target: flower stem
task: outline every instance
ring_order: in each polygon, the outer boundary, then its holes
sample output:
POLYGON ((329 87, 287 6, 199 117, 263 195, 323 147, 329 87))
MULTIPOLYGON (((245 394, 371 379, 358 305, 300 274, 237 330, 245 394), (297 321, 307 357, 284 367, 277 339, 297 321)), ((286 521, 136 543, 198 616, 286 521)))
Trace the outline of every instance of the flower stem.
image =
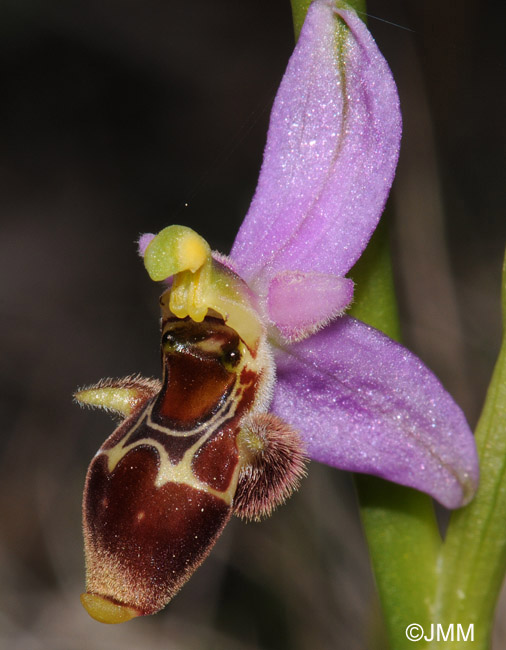
MULTIPOLYGON (((375 477, 356 475, 355 480, 360 504, 361 514, 381 603, 388 637, 392 650, 406 649, 406 629, 410 623, 417 623, 425 630, 429 630, 432 617, 430 606, 436 583, 436 560, 441 541, 437 527, 432 502, 425 494, 384 481, 375 477)), ((416 647, 423 647, 420 641, 416 647)))
POLYGON ((312 0, 291 0, 292 13, 294 26, 295 36, 297 41, 301 30, 307 11, 312 0))
MULTIPOLYGON (((438 554, 441 543, 432 501, 427 495, 373 477, 356 475, 355 479, 365 534, 367 539, 391 649, 402 650, 406 649, 406 627, 412 623, 417 623, 428 630, 431 622, 431 605, 436 586, 436 570, 438 554)), ((351 273, 357 285, 352 315, 383 331, 393 338, 399 338, 399 328, 391 268, 386 224, 382 223, 377 230, 364 254, 351 273)), ((416 646, 421 648, 423 641, 416 646)))
MULTIPOLYGON (((466 632, 470 623, 474 625, 474 647, 483 650, 489 647, 495 606, 506 569, 506 331, 506 259, 503 274, 503 342, 487 394, 485 404, 476 431, 476 442, 480 459, 481 474, 479 490, 475 498, 467 507, 453 513, 448 528, 445 542, 441 550, 440 575, 434 615, 444 626, 461 624, 466 632)), ((465 647, 463 642, 454 644, 452 648, 465 647)))
MULTIPOLYGON (((312 1, 313 0, 291 0, 292 13, 296 40, 298 39, 308 8, 312 1)), ((365 0, 349 0, 345 3, 341 3, 347 5, 356 11, 362 19, 365 19, 365 12, 366 4, 365 0)))

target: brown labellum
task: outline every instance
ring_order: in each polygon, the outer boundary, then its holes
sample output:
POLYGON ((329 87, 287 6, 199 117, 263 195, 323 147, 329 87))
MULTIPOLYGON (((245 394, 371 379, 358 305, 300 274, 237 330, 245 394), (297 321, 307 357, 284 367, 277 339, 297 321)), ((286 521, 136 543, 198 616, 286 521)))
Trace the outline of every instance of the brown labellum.
POLYGON ((127 453, 111 474, 108 470, 105 456, 98 457, 90 472, 84 509, 88 568, 87 587, 88 591, 128 607, 140 615, 152 614, 164 607, 206 556, 230 516, 230 506, 221 498, 183 483, 169 481, 161 487, 156 486, 158 466, 157 452, 152 448, 140 446, 127 453))
POLYGON ((76 399, 84 404, 104 407, 126 418, 102 446, 89 467, 83 500, 83 521, 87 570, 87 591, 82 597, 83 604, 92 617, 107 623, 122 622, 136 616, 155 613, 164 607, 208 554, 232 513, 255 520, 268 514, 291 494, 304 474, 304 457, 298 435, 277 417, 264 413, 272 381, 271 357, 264 341, 251 351, 238 334, 219 318, 206 317, 202 323, 189 319, 167 318, 162 327, 163 383, 136 377, 103 381, 76 394, 76 399))

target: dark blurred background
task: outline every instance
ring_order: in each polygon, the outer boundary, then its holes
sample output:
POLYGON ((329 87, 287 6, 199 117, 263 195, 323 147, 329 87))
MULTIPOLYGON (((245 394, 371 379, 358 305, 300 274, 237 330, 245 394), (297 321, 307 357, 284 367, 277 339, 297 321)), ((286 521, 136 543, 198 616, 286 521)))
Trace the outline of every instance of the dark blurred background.
MULTIPOLYGON (((247 525, 234 520, 205 564, 163 613, 122 626, 103 626, 90 619, 78 603, 84 582, 80 518, 81 491, 88 462, 114 425, 104 414, 81 411, 71 403, 71 393, 80 385, 135 372, 158 376, 158 291, 144 271, 134 243, 139 234, 179 222, 193 227, 218 249, 227 253, 254 191, 264 143, 270 106, 293 45, 289 0, 195 0, 191 2, 114 0, 63 1, 3 0, 0 4, 0 259, 1 413, 4 424, 0 445, 0 648, 19 650, 171 649, 262 650, 362 649, 378 634, 378 609, 349 476, 314 464, 300 492, 267 522, 247 525)), ((505 239, 505 72, 504 4, 497 3, 371 0, 369 26, 391 66, 399 86, 405 125, 400 165, 389 207, 395 268, 405 340, 439 375, 475 424, 498 349, 500 333, 500 272, 505 239)), ((506 648, 505 632, 498 628, 496 648, 506 648)))

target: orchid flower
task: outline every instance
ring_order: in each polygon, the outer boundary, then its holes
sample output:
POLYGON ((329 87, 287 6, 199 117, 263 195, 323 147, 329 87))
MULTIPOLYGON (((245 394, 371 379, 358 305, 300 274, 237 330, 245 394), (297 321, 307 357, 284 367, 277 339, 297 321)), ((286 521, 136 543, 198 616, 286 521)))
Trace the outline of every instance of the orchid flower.
POLYGON ((104 622, 119 622, 161 610, 206 556, 232 513, 254 520, 268 514, 296 488, 304 470, 304 456, 348 471, 368 473, 427 492, 445 506, 454 509, 471 500, 478 482, 478 467, 474 440, 462 413, 436 378, 410 351, 370 326, 343 314, 353 299, 353 282, 345 277, 364 250, 380 218, 393 179, 400 145, 401 121, 397 92, 390 70, 361 19, 341 2, 314 0, 275 99, 257 191, 228 258, 213 252, 201 237, 185 226, 169 226, 156 235, 142 235, 139 248, 151 279, 168 282, 161 298, 163 382, 131 376, 121 380, 106 380, 76 394, 80 402, 113 410, 125 418, 91 463, 85 488, 84 521, 88 582, 83 604, 92 616, 104 622))

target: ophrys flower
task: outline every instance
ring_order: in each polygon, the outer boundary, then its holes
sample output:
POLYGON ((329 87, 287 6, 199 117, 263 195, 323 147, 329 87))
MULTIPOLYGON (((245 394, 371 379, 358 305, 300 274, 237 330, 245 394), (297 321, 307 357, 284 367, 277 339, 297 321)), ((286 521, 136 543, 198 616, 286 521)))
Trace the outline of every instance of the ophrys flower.
POLYGON ((136 377, 102 382, 77 394, 80 401, 114 410, 127 418, 102 447, 90 466, 85 492, 84 517, 88 580, 83 602, 91 615, 105 622, 118 622, 162 608, 206 555, 232 513, 258 519, 291 494, 303 472, 303 447, 310 457, 342 469, 371 473, 426 491, 448 507, 463 505, 472 495, 477 483, 477 462, 473 438, 462 413, 437 380, 412 353, 369 326, 343 315, 353 296, 353 282, 344 276, 361 254, 377 224, 393 179, 399 148, 401 124, 397 93, 390 71, 367 30, 355 13, 329 0, 317 0, 312 5, 276 98, 258 188, 229 258, 212 253, 206 242, 187 227, 173 226, 141 238, 140 247, 151 278, 170 282, 161 298, 163 383, 136 377))

